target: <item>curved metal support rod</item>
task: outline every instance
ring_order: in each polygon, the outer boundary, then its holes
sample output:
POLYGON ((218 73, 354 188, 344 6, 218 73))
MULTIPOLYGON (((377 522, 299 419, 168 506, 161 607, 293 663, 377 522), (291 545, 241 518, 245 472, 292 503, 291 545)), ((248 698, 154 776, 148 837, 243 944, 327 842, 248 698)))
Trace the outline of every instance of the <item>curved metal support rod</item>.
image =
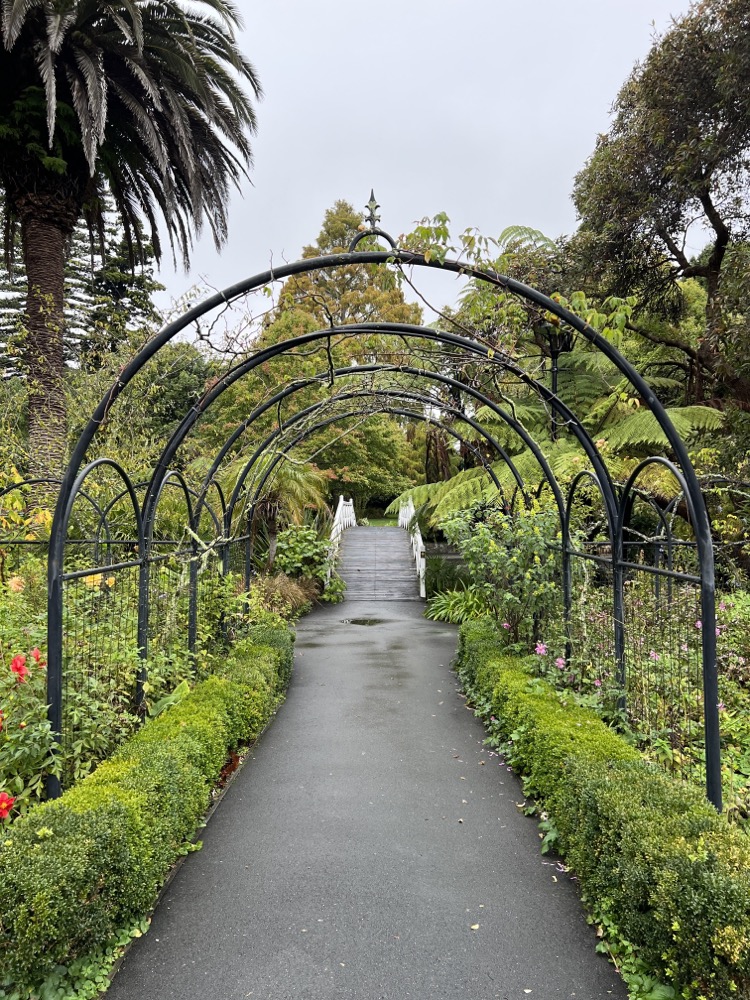
MULTIPOLYGON (((231 519, 244 482, 259 457, 267 451, 267 441, 253 455, 244 469, 235 489, 228 511, 226 533, 231 535, 231 519)), ((379 411, 400 415, 423 422, 431 423, 450 433, 460 441, 464 442, 464 438, 452 428, 421 413, 389 406, 386 410, 379 411)), ((288 448, 274 456, 278 459, 268 469, 264 469, 261 484, 256 491, 249 507, 250 511, 247 522, 248 540, 252 534, 252 525, 259 496, 259 491, 268 479, 267 470, 269 475, 281 459, 286 457, 288 448)), ((325 422, 319 422, 313 428, 308 428, 292 442, 292 447, 320 429, 334 422, 354 416, 361 416, 361 411, 355 410, 342 414, 336 414, 325 422)), ((479 457, 496 486, 501 489, 500 485, 491 467, 479 452, 479 457)), ((250 572, 249 568, 251 556, 248 552, 246 559, 245 586, 250 586, 250 572)), ((469 442, 464 443, 474 450, 469 442)))
MULTIPOLYGON (((205 493, 215 476, 223 460, 231 448, 247 429, 262 415, 279 404, 284 400, 297 392, 315 385, 320 385, 323 378, 328 379, 332 373, 326 372, 305 380, 291 383, 259 406, 243 421, 235 429, 217 454, 210 468, 204 477, 201 489, 201 496, 205 493)), ((349 366, 334 370, 333 377, 338 378, 370 371, 391 370, 399 370, 372 365, 365 368, 361 366, 349 366)), ((432 398, 425 397, 419 401, 441 408, 445 412, 450 412, 467 422, 472 421, 455 408, 448 407, 440 401, 432 398)), ((362 390, 362 396, 384 395, 386 390, 362 390)), ((324 402, 330 403, 341 397, 341 394, 327 398, 324 402)), ((501 449, 500 454, 512 468, 513 464, 501 449)), ((407 391, 392 390, 404 399, 407 391)), ((476 424, 476 428, 481 434, 486 433, 476 424)))
MULTIPOLYGON (((617 499, 609 474, 594 442, 569 408, 556 397, 540 382, 532 378, 516 365, 477 342, 452 334, 443 334, 427 328, 402 324, 378 323, 326 329, 302 335, 264 349, 232 369, 213 386, 187 415, 165 447, 155 469, 149 495, 156 489, 160 478, 170 466, 178 448, 202 413, 235 382, 259 366, 288 351, 338 335, 357 333, 368 334, 376 333, 395 335, 445 343, 461 348, 509 371, 540 395, 561 415, 588 457, 601 481, 606 497, 609 518, 613 525, 617 517, 617 499)), ((393 370, 411 374, 426 374, 425 370, 393 365, 393 370)), ((470 392, 469 386, 441 375, 445 382, 465 392, 470 392)), ((144 523, 149 520, 148 495, 144 507, 144 523)), ((486 398, 482 393, 474 396, 488 406, 486 398)), ((359 371, 367 371, 369 366, 360 366, 359 371)))
MULTIPOLYGON (((309 387, 322 384, 322 379, 336 378, 389 371, 396 372, 404 372, 402 367, 386 364, 350 365, 306 379, 291 383, 261 404, 234 430, 220 450, 204 479, 203 488, 212 480, 225 456, 238 439, 257 419, 295 393, 309 387)), ((512 460, 496 442, 494 446, 510 469, 521 490, 525 488, 523 482, 512 460)), ((492 408, 492 401, 478 390, 465 389, 482 404, 492 408)), ((424 371, 424 377, 430 377, 440 382, 444 377, 437 373, 424 371)), ((449 408, 436 401, 430 401, 432 405, 440 406, 447 413, 449 408)), ((374 395, 383 390, 372 390, 369 394, 374 395)), ((462 383, 451 382, 452 388, 462 383)), ((328 397, 328 401, 338 397, 328 397)), ((466 416, 457 411, 462 418, 466 416)))
MULTIPOLYGON (((356 366, 354 370, 360 373, 392 371, 439 382, 467 394, 489 408, 502 421, 509 425, 534 455, 551 487, 557 504, 561 527, 564 525, 565 512, 565 502, 555 476, 541 449, 522 424, 478 390, 450 377, 433 371, 404 366, 369 365, 371 366, 356 366)), ((243 364, 232 382, 268 359, 263 353, 243 364)), ((507 462, 527 503, 528 499, 523 480, 509 457, 505 457, 507 462)), ((165 449, 164 460, 171 461, 180 441, 175 442, 177 431, 169 449, 169 455, 165 449)), ((319 339, 321 334, 317 333, 313 335, 304 335, 305 343, 309 342, 311 336, 319 339)), ((183 437, 188 433, 189 427, 184 430, 183 437)), ((276 350, 274 355, 283 352, 276 350)))
MULTIPOLYGON (((258 447, 246 464, 236 482, 227 509, 227 527, 231 522, 235 507, 245 481, 257 460, 274 442, 277 438, 307 416, 329 405, 331 400, 323 400, 306 408, 289 418, 282 426, 275 429, 258 447)), ((453 408, 446 406, 445 411, 459 416, 485 437, 489 444, 504 458, 505 453, 492 436, 485 431, 474 421, 453 408)), ((422 419, 452 433, 461 442, 467 444, 485 466, 484 458, 478 450, 470 445, 465 438, 439 421, 423 415, 422 419)), ((393 391, 392 396, 397 399, 407 399, 430 405, 431 398, 414 393, 393 391)), ((337 401, 371 397, 372 393, 364 390, 340 394, 333 398, 337 401)), ((488 472, 497 488, 502 491, 494 471, 488 466, 488 472)), ((381 412, 402 412, 389 409, 381 412)))

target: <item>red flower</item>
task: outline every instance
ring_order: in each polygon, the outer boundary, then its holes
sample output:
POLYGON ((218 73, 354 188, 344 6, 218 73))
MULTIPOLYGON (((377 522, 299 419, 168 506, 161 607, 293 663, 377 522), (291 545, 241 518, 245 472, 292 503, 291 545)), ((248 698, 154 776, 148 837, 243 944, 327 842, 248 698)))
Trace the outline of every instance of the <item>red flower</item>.
POLYGON ((11 670, 18 675, 19 681, 24 681, 29 672, 26 666, 26 657, 22 653, 13 658, 11 665, 11 670))
POLYGON ((35 647, 30 654, 37 663, 38 664, 40 663, 41 655, 40 650, 35 647))
POLYGON ((0 819, 5 819, 9 814, 16 799, 10 796, 5 792, 0 792, 0 819))

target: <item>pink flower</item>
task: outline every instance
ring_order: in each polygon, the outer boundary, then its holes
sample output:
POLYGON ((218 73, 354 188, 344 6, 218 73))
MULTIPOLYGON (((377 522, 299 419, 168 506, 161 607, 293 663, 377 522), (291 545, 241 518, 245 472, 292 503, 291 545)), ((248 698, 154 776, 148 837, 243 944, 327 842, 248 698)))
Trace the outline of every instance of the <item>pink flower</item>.
POLYGON ((566 664, 564 657, 558 657, 555 661, 555 665, 560 669, 564 669, 566 664))
POLYGON ((539 640, 536 645, 535 649, 535 653, 541 656, 547 655, 547 645, 539 640))
POLYGON ((717 637, 721 635, 721 628, 717 626, 715 629, 715 634, 717 637))
POLYGON ((601 680, 597 678, 594 682, 594 686, 598 688, 602 686, 602 682, 601 680))
POLYGON ((719 609, 720 611, 724 611, 726 610, 726 606, 725 602, 721 601, 719 605, 719 609))
POLYGON ((13 658, 11 662, 11 671, 17 675, 19 681, 24 682, 29 672, 26 666, 26 658, 24 654, 19 654, 13 658))
POLYGON ((695 627, 698 629, 701 629, 702 627, 702 622, 701 620, 697 620, 695 623, 695 627))
POLYGON ((509 630, 511 627, 509 623, 507 622, 503 622, 502 625, 503 628, 509 630))
POLYGON ((717 707, 719 712, 722 712, 726 710, 726 707, 723 701, 720 701, 717 707))
POLYGON ((650 659, 655 662, 657 662, 660 658, 659 654, 657 653, 652 649, 649 654, 649 659, 650 659))

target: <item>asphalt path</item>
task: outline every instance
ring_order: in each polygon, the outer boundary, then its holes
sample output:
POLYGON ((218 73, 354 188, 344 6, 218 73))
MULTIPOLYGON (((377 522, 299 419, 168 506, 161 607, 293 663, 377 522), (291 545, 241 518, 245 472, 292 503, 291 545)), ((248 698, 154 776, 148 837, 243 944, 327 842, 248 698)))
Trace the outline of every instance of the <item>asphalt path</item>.
POLYGON ((585 920, 572 877, 557 862, 540 854, 536 824, 517 807, 523 801, 519 781, 482 745, 483 729, 466 706, 449 665, 455 654, 456 629, 425 620, 420 601, 347 602, 316 610, 299 623, 295 669, 287 700, 236 778, 203 833, 203 849, 186 858, 154 914, 151 930, 130 949, 106 1000, 292 1000, 405 1000, 558 1000, 626 999, 627 991, 613 968, 595 950, 597 936, 585 920))

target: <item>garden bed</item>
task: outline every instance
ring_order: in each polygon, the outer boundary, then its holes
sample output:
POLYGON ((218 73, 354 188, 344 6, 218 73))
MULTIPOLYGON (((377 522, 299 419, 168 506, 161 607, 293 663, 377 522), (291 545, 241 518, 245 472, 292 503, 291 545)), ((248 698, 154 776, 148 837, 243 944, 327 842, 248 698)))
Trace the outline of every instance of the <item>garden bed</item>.
POLYGON ((533 674, 526 661, 502 653, 496 628, 485 619, 461 626, 457 671, 471 699, 488 724, 493 738, 505 743, 510 761, 523 777, 525 790, 544 812, 543 829, 547 843, 560 852, 579 879, 583 899, 619 954, 629 956, 630 968, 650 970, 668 985, 649 995, 687 1000, 717 1000, 750 996, 750 839, 709 806, 700 790, 672 778, 642 760, 637 751, 589 709, 577 706, 533 674))
POLYGON ((56 801, 43 803, 8 826, 0 850, 0 881, 4 887, 0 909, 0 995, 17 1000, 38 995, 69 997, 72 972, 94 966, 143 921, 175 861, 185 852, 210 802, 230 752, 258 737, 278 705, 290 675, 293 637, 287 628, 261 627, 236 643, 217 673, 197 685, 181 702, 144 726, 110 758, 56 801))

